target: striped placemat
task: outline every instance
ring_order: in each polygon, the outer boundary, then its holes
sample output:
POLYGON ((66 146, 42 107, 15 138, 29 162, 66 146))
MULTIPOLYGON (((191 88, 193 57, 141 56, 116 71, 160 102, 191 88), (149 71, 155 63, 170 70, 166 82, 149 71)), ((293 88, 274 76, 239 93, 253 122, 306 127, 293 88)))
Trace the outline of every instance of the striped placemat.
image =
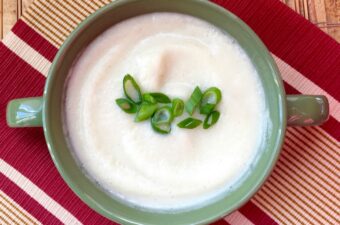
MULTIPOLYGON (((214 0, 214 2, 230 10, 244 20, 263 40, 273 55, 281 71, 287 93, 322 94, 327 96, 330 102, 330 119, 323 127, 288 128, 281 156, 271 176, 262 188, 250 201, 237 211, 214 224, 246 225, 293 224, 340 224, 340 184, 340 143, 340 45, 313 25, 276 0, 214 0)), ((5 121, 5 110, 7 102, 14 98, 42 95, 46 75, 57 50, 77 24, 99 8, 110 2, 109 0, 82 1, 78 0, 36 0, 0 44, 0 105, 1 109, 0 132, 0 224, 115 224, 89 208, 69 189, 56 170, 48 152, 41 128, 15 129, 8 128, 5 121)))

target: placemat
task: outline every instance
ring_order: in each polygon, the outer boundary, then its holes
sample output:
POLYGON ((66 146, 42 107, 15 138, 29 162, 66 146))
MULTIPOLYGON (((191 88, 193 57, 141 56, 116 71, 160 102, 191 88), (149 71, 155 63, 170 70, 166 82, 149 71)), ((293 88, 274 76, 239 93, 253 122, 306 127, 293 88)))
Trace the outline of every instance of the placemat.
MULTIPOLYGON (((328 97, 330 104, 330 120, 321 127, 309 127, 305 128, 291 127, 287 129, 285 141, 280 158, 270 177, 256 195, 245 206, 214 224, 246 225, 293 224, 340 224, 340 196, 339 192, 340 174, 340 143, 340 45, 313 25, 276 0, 214 0, 214 2, 231 11, 245 21, 262 39, 273 55, 281 71, 287 93, 322 94, 328 97)), ((36 0, 0 44, 0 116, 0 224, 115 224, 89 208, 69 189, 56 170, 47 149, 41 128, 13 129, 7 127, 5 120, 5 109, 8 101, 14 98, 42 95, 46 75, 57 50, 72 30, 85 18, 99 8, 110 2, 109 0, 82 1, 78 0, 36 0)))

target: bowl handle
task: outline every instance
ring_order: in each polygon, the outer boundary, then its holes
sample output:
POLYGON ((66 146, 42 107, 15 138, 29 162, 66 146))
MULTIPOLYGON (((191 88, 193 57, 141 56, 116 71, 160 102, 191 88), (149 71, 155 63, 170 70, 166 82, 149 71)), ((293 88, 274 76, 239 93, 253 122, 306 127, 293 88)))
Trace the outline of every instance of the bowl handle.
POLYGON ((329 104, 327 99, 325 96, 317 95, 287 95, 286 99, 287 103, 287 116, 288 114, 287 123, 288 126, 309 126, 320 125, 326 122, 329 116, 329 104))
POLYGON ((42 127, 42 113, 43 101, 43 97, 32 97, 34 98, 29 98, 15 99, 10 101, 7 106, 7 110, 6 117, 8 126, 13 127, 42 127))
MULTIPOLYGON (((286 99, 287 103, 287 111, 288 117, 287 122, 288 126, 309 126, 320 125, 325 122, 326 122, 329 116, 329 104, 327 99, 325 96, 299 95, 287 95, 286 99)), ((6 114, 8 126, 13 127, 42 127, 42 113, 43 97, 35 97, 31 98, 15 99, 9 102, 7 106, 7 114, 6 114)))

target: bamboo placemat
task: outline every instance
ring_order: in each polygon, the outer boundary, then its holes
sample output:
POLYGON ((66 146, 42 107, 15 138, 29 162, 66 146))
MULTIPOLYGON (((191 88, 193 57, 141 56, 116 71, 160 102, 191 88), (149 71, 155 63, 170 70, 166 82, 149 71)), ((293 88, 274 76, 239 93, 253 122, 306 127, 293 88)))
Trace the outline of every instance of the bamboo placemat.
MULTIPOLYGON (((339 224, 340 198, 339 188, 340 184, 340 102, 340 45, 313 25, 276 0, 214 0, 214 2, 230 10, 246 22, 262 39, 273 55, 280 69, 287 93, 321 94, 326 95, 330 102, 330 120, 321 127, 295 128, 288 129, 280 158, 271 176, 257 194, 245 205, 216 224, 246 225, 291 224, 339 224)), ((93 211, 80 201, 66 185, 56 170, 48 153, 41 129, 9 129, 5 122, 4 114, 7 102, 14 98, 41 95, 49 67, 60 45, 79 22, 97 9, 108 3, 108 0, 85 1, 77 0, 37 0, 7 34, 0 46, 0 116, 0 224, 111 224, 113 223, 93 211)))
MULTIPOLYGON (((330 0, 280 0, 292 9, 317 26, 322 30, 327 33, 336 40, 340 43, 340 1, 330 0)), ((34 0, 0 0, 0 39, 9 31, 15 23, 21 16, 26 9, 34 0)))

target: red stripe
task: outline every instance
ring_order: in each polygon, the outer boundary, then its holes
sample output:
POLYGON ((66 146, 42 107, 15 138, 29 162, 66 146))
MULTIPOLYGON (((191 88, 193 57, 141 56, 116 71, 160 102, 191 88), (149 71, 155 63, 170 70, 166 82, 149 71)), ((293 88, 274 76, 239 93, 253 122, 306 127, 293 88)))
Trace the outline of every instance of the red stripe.
POLYGON ((328 120, 325 124, 321 125, 321 129, 322 128, 326 131, 339 142, 340 142, 340 123, 331 116, 330 116, 328 120))
POLYGON ((255 31, 270 50, 273 53, 282 59, 334 97, 340 100, 340 79, 340 45, 334 40, 319 29, 279 1, 259 0, 255 1, 251 0, 234 1, 228 0, 212 0, 217 3, 226 8, 238 16, 243 20, 255 31))
MULTIPOLYGON (((90 224, 113 224, 112 222, 96 213, 82 202, 67 186, 60 176, 55 167, 48 152, 41 128, 35 128, 15 129, 7 127, 4 116, 0 121, 0 154, 1 158, 19 170, 24 175, 70 212, 82 222, 90 224)), ((6 58, 6 60, 0 61, 0 76, 2 80, 0 83, 0 109, 3 115, 5 115, 5 109, 8 101, 13 98, 33 96, 38 96, 42 94, 45 78, 3 45, 0 42, 0 58, 6 58)))
POLYGON ((48 211, 36 201, 32 198, 4 175, 0 173, 1 186, 1 190, 5 193, 29 213, 43 224, 62 224, 62 222, 58 220, 55 216, 48 211))
POLYGON ((248 201, 247 204, 246 204, 239 209, 239 211, 253 223, 257 225, 263 225, 261 224, 270 225, 275 225, 279 224, 277 223, 263 211, 253 203, 250 201, 248 201))
POLYGON ((284 86, 286 94, 288 95, 288 94, 292 95, 297 94, 301 94, 301 92, 300 92, 293 87, 289 84, 286 82, 284 82, 284 86))
POLYGON ((56 54, 58 50, 58 49, 49 42, 33 29, 23 21, 19 20, 12 29, 13 34, 14 33, 29 45, 43 56, 50 61, 52 61, 56 54))
MULTIPOLYGON (((321 129, 322 127, 324 130, 338 141, 340 141, 340 124, 334 117, 330 116, 328 120, 325 124, 321 125, 321 129)), ((285 88, 287 94, 302 94, 286 82, 284 82, 285 88)))

